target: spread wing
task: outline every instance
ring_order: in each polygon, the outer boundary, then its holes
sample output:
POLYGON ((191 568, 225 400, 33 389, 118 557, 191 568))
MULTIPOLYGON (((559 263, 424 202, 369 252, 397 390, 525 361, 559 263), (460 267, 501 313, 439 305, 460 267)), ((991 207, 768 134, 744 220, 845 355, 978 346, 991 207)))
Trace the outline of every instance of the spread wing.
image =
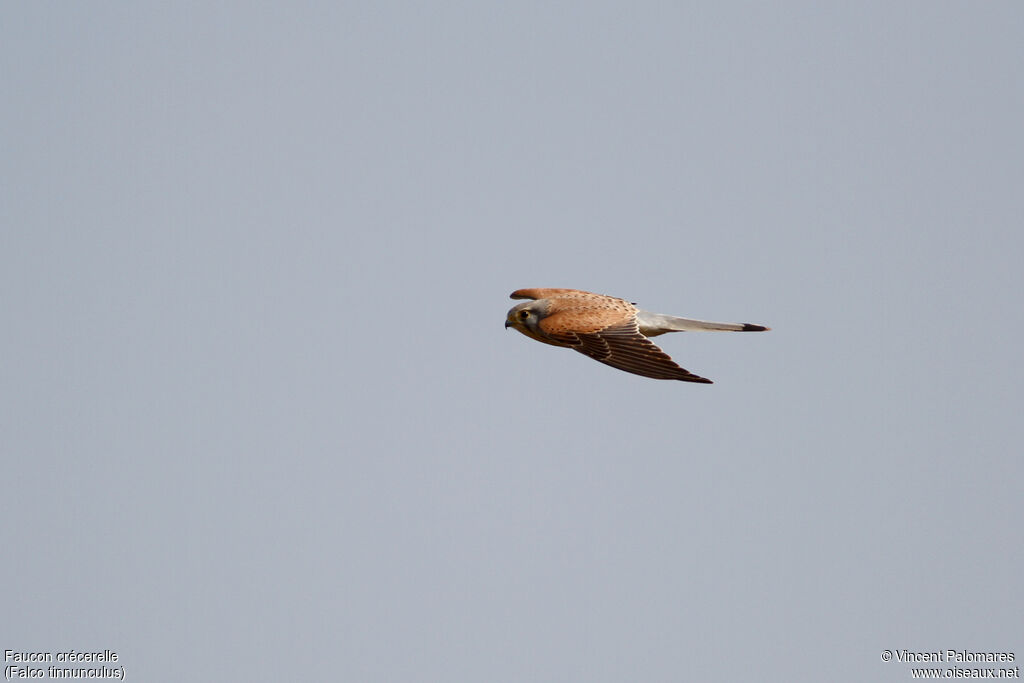
POLYGON ((711 380, 695 375, 676 364, 671 357, 640 333, 635 318, 589 332, 545 331, 550 335, 579 352, 607 365, 631 373, 656 379, 667 379, 710 384, 711 380))
POLYGON ((565 288, 527 288, 516 290, 510 294, 510 299, 541 299, 568 295, 569 296, 579 295, 600 297, 604 295, 597 295, 580 290, 565 288))

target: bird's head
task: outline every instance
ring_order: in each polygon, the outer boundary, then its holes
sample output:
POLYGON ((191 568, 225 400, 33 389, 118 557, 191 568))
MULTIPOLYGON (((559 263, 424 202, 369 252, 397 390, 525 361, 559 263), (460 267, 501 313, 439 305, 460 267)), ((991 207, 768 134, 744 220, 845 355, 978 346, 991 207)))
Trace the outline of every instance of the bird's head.
POLYGON ((507 328, 511 327, 531 336, 537 332, 541 314, 539 301, 527 301, 518 304, 509 310, 506 319, 505 326, 507 328))
POLYGON ((541 321, 548 316, 551 303, 549 299, 538 299, 524 302, 516 305, 508 311, 505 323, 506 328, 513 328, 532 339, 557 346, 564 345, 553 340, 544 332, 540 326, 541 321))

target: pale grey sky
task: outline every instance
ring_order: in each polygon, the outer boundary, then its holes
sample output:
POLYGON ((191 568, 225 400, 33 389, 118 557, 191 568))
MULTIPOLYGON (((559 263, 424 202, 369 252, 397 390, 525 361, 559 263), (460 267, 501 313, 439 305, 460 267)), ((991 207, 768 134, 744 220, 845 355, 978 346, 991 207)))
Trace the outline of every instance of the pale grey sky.
POLYGON ((1024 652, 1021 305, 1024 208, 1024 8, 1018 3, 191 3, 6 3, 0 13, 0 402, 3 650, 116 650, 130 681, 909 681, 910 664, 881 662, 883 649, 1024 652), (675 334, 658 340, 684 367, 715 380, 712 386, 645 380, 503 330, 511 290, 558 285, 618 295, 665 314, 769 324, 769 334, 675 334))

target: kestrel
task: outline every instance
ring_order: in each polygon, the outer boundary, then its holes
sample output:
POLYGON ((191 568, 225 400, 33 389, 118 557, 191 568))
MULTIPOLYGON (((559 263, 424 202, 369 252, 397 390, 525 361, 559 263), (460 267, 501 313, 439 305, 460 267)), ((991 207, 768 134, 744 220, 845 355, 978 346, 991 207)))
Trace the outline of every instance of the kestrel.
POLYGON ((670 332, 685 331, 768 331, 768 327, 746 323, 725 323, 688 319, 644 311, 623 299, 571 289, 555 288, 531 288, 515 290, 509 298, 530 300, 516 305, 508 311, 505 328, 512 327, 531 338, 544 343, 573 349, 600 362, 624 371, 656 379, 667 379, 710 384, 711 380, 696 375, 682 368, 647 338, 670 332))

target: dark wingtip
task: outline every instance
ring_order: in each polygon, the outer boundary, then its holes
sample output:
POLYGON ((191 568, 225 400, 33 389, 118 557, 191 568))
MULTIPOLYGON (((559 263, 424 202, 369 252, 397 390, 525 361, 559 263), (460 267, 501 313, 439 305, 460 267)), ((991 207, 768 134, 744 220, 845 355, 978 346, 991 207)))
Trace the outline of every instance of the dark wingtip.
POLYGON ((744 323, 741 331, 770 331, 771 328, 765 326, 746 323, 744 323))

